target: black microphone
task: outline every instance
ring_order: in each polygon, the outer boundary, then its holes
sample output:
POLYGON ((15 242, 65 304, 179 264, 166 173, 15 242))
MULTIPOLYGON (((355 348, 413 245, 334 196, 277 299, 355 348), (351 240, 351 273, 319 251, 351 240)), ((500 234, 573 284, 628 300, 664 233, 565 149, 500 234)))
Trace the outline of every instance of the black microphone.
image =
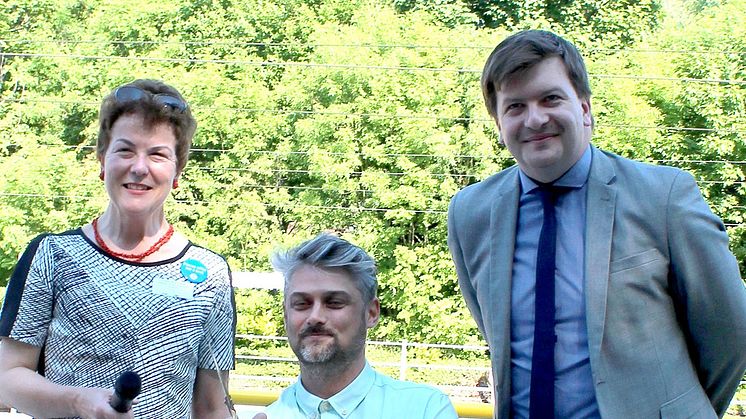
POLYGON ((141 379, 137 373, 130 371, 125 371, 117 379, 114 386, 114 393, 110 401, 111 407, 118 412, 125 413, 129 411, 132 407, 132 402, 139 394, 141 390, 141 379))

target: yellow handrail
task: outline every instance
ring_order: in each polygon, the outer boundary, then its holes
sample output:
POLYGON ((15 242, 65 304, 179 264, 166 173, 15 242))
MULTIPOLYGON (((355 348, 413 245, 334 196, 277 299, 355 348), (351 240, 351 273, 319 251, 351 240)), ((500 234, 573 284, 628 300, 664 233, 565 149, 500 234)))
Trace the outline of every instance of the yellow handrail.
MULTIPOLYGON (((265 406, 271 404, 279 397, 279 393, 274 392, 242 391, 232 390, 230 393, 234 403, 238 405, 244 405, 265 406)), ((492 419, 493 409, 491 404, 479 403, 457 402, 454 406, 459 417, 482 419, 492 419)))
POLYGON ((279 393, 271 392, 243 391, 231 390, 230 395, 234 403, 234 404, 241 405, 266 406, 270 404, 279 398, 279 393))

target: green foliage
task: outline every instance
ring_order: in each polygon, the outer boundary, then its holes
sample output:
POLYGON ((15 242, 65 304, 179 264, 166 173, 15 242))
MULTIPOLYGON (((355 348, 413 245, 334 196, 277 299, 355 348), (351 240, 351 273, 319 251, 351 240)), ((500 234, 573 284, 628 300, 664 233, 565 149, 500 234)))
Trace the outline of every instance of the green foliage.
POLYGON ((384 339, 411 339, 416 341, 453 342, 475 344, 476 340, 466 340, 477 335, 473 325, 459 321, 459 314, 464 312, 465 306, 461 297, 450 264, 450 260, 446 246, 442 243, 412 248, 398 245, 394 252, 394 259, 389 262, 394 267, 381 275, 381 298, 389 304, 382 307, 383 320, 377 329, 373 329, 372 336, 384 339))
MULTIPOLYGON (((746 0, 732 0, 719 7, 708 8, 682 22, 672 22, 658 35, 655 47, 676 52, 664 68, 669 75, 689 80, 697 79, 710 80, 706 83, 690 81, 673 88, 660 82, 650 83, 642 93, 659 112, 659 125, 670 127, 686 127, 686 130, 677 130, 666 133, 667 141, 659 143, 653 155, 658 159, 679 161, 681 166, 693 173, 709 203, 728 226, 734 252, 742 262, 746 253, 744 230, 746 199, 746 126, 746 17, 746 0), (707 162, 726 162, 716 165, 707 162)), ((746 277, 746 263, 740 263, 742 277, 746 277)))
POLYGON ((712 7, 719 6, 723 3, 721 0, 684 0, 683 2, 686 8, 689 12, 693 14, 697 14, 701 13, 707 9, 712 7))
POLYGON ((282 319, 282 299, 279 293, 265 290, 236 290, 235 296, 236 300, 236 309, 237 321, 236 334, 252 334, 266 336, 279 336, 284 334, 282 319))
MULTIPOLYGON (((695 173, 709 202, 728 224, 734 251, 741 262, 746 256, 744 169, 744 83, 680 83, 665 78, 700 78, 744 81, 744 0, 704 7, 701 13, 663 22, 658 1, 630 0, 609 6, 609 2, 540 2, 524 3, 472 1, 284 0, 279 1, 179 0, 154 8, 144 0, 120 3, 96 0, 8 0, 0 7, 0 105, 0 284, 5 284, 20 252, 39 233, 75 228, 88 222, 107 205, 93 149, 97 132, 97 111, 101 98, 117 85, 141 77, 162 79, 178 88, 189 101, 199 123, 194 148, 178 189, 166 205, 168 219, 193 241, 224 254, 235 271, 268 271, 268 255, 277 247, 294 245, 325 229, 336 232, 367 249, 379 261, 383 317, 372 337, 461 344, 479 343, 479 336, 459 294, 446 243, 445 214, 450 197, 459 189, 514 164, 508 152, 497 145, 496 131, 483 106, 478 78, 486 56, 500 39, 519 28, 540 27, 557 30, 577 42, 587 57, 594 90, 595 144, 627 156, 679 165, 695 173), (677 50, 675 54, 648 53, 644 50, 677 50), (700 54, 700 49, 729 52, 700 54)), ((237 294, 239 333, 282 334, 280 296, 255 289, 237 294)))
POLYGON ((401 12, 410 12, 414 10, 425 10, 431 13, 437 21, 449 27, 456 27, 460 25, 473 25, 477 27, 497 28, 506 27, 512 30, 532 28, 550 28, 562 33, 579 32, 587 34, 590 42, 603 42, 605 47, 618 47, 632 44, 645 34, 657 28, 661 17, 661 5, 659 0, 627 0, 615 2, 612 6, 608 1, 598 0, 575 1, 561 0, 549 0, 530 2, 511 0, 393 0, 394 7, 401 12))

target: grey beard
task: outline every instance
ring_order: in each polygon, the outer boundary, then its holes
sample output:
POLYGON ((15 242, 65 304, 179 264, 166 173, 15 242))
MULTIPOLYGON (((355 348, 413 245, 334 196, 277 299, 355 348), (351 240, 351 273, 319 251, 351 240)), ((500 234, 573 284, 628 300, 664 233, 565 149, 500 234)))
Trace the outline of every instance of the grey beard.
POLYGON ((335 340, 329 345, 322 348, 316 348, 312 346, 302 345, 296 354, 300 362, 302 368, 308 372, 314 372, 314 375, 334 376, 345 370, 365 349, 365 342, 364 337, 359 343, 345 349, 341 348, 335 340))
POLYGON ((331 362, 340 353, 339 348, 335 341, 333 343, 324 347, 319 350, 315 350, 316 348, 310 346, 304 345, 300 348, 299 359, 302 363, 313 364, 323 364, 331 362))
POLYGON ((353 347, 346 351, 341 349, 335 341, 333 343, 320 349, 304 346, 300 348, 297 354, 300 364, 302 376, 311 377, 315 380, 329 380, 342 374, 347 370, 360 350, 364 351, 364 345, 353 347))

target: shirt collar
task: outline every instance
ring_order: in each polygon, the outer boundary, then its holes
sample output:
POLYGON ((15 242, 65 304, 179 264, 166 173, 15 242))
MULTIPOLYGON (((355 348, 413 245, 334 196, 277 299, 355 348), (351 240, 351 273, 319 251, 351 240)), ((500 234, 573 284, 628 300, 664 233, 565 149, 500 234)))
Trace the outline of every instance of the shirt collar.
POLYGON ((318 413, 318 407, 322 399, 312 394, 306 390, 302 383, 301 379, 299 378, 295 387, 295 395, 296 401, 300 409, 306 417, 318 413))
MULTIPOLYGON (((592 148, 589 144, 580 159, 563 175, 553 183, 553 185, 574 188, 582 188, 587 181, 589 176, 592 158, 592 148)), ((538 187, 538 184, 521 170, 519 170, 519 175, 523 194, 528 194, 538 187)))
MULTIPOLYGON (((351 383, 338 393, 327 400, 338 414, 343 417, 347 417, 363 401, 370 391, 374 384, 375 380, 375 372, 366 360, 364 368, 360 373, 351 383)), ((319 404, 325 400, 312 394, 306 390, 299 379, 296 388, 296 402, 306 416, 319 412, 319 404)))

